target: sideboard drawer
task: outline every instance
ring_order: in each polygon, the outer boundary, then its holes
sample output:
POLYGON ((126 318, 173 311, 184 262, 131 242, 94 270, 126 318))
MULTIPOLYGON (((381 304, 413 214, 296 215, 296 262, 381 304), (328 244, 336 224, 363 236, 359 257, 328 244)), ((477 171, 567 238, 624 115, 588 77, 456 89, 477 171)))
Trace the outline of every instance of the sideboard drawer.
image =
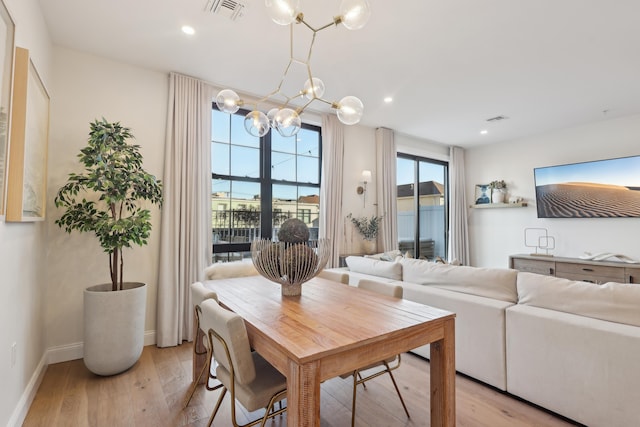
POLYGON ((607 281, 621 282, 624 283, 625 279, 624 269, 610 266, 576 263, 556 263, 556 276, 560 277, 569 278, 573 280, 582 280, 603 283, 607 281), (592 279, 587 280, 580 278, 573 278, 575 277, 588 277, 592 279))
POLYGON ((537 260, 515 258, 511 261, 513 262, 512 268, 519 271, 535 273, 545 275, 554 275, 555 261, 537 260))

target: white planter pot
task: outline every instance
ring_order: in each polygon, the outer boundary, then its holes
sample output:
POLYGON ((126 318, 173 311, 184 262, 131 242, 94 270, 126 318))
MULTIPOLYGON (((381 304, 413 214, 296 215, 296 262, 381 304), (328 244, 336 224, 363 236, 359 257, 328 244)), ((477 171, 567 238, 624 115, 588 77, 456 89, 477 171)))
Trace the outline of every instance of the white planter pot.
POLYGON ((504 203, 504 201, 505 193, 501 190, 495 189, 492 191, 491 200, 492 198, 492 203, 504 203))
POLYGON ((144 341, 144 331, 146 308, 146 294, 147 286, 143 283, 124 283, 124 290, 112 292, 110 283, 90 287, 84 290, 84 364, 93 373, 104 376, 117 374, 127 370, 136 363, 142 352, 144 341))

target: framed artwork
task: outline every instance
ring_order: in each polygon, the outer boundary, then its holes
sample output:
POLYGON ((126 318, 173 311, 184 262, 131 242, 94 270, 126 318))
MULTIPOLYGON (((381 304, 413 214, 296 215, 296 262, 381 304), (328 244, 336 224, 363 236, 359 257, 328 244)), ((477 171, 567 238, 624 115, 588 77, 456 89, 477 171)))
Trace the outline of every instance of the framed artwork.
POLYGON ((486 204, 491 203, 491 193, 489 188, 489 184, 479 184, 475 186, 475 204, 486 204))
POLYGON ((5 193, 7 173, 8 135, 11 99, 12 74, 14 57, 14 43, 15 25, 4 3, 4 1, 0 0, 0 109, 0 216, 4 215, 5 211, 5 193))
POLYGON ((43 220, 45 216, 46 178, 49 119, 49 95, 41 80, 33 63, 30 59, 28 50, 17 47, 15 51, 15 60, 11 123, 11 129, 7 191, 6 221, 22 222, 43 220))

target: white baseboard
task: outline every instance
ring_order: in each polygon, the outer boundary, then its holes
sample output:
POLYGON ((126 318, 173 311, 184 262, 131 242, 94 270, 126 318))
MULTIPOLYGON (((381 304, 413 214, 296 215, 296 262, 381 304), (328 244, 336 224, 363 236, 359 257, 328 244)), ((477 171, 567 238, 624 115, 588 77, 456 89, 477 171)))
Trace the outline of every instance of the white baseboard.
POLYGON ((45 352, 42 357, 14 410, 8 422, 7 427, 18 427, 22 425, 27 415, 28 411, 45 374, 47 365, 46 361, 47 357, 47 352, 45 352))
MULTIPOLYGON (((7 427, 18 427, 22 425, 44 376, 48 365, 58 363, 79 359, 83 358, 83 341, 76 343, 52 347, 46 350, 41 359, 23 393, 15 408, 11 417, 8 422, 7 427)), ((145 331, 144 340, 144 346, 152 345, 156 345, 156 330, 151 331, 145 331)))

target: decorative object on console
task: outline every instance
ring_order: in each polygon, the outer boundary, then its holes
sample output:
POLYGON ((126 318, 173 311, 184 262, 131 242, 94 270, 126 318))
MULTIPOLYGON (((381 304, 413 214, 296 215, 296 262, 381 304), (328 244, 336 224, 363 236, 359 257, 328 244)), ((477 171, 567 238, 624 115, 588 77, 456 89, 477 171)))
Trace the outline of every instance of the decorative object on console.
POLYGON ((548 251, 555 249, 555 239, 553 236, 549 236, 547 228, 524 228, 524 243, 526 247, 531 247, 535 248, 535 253, 531 254, 537 256, 553 256, 548 251), (545 253, 538 253, 539 248, 541 250, 545 250, 545 253))
POLYGON ((590 252, 584 252, 584 254, 578 257, 585 260, 604 261, 615 261, 633 264, 636 263, 640 263, 640 261, 627 256, 622 254, 618 254, 603 252, 595 254, 591 254, 590 252))
MULTIPOLYGON (((352 125, 359 122, 363 113, 363 104, 356 96, 346 96, 339 101, 332 102, 322 98, 325 90, 324 82, 312 75, 310 63, 314 43, 318 32, 327 28, 341 24, 350 30, 356 30, 362 28, 370 18, 370 7, 367 0, 343 0, 340 7, 340 15, 333 18, 332 22, 318 28, 311 27, 305 20, 303 13, 299 11, 299 0, 264 0, 268 13, 276 24, 290 26, 290 58, 279 84, 274 90, 254 103, 255 109, 248 113, 244 122, 245 128, 251 135, 259 137, 263 136, 272 128, 276 129, 284 138, 296 135, 301 127, 300 115, 313 101, 317 100, 329 105, 335 110, 339 120, 346 125, 352 125), (295 24, 302 24, 310 30, 313 34, 305 61, 294 58, 293 52, 294 40, 293 33, 295 24), (303 65, 306 69, 306 74, 308 78, 299 92, 292 96, 283 93, 283 85, 293 64, 303 65), (272 108, 266 114, 258 109, 258 104, 268 102, 276 102, 277 98, 285 100, 276 108, 272 108), (292 102, 302 98, 308 98, 306 102, 301 106, 296 107, 292 102)), ((219 109, 227 113, 233 114, 245 103, 233 90, 225 89, 217 93, 216 102, 219 109)))
POLYGON ((640 156, 629 157, 545 167, 535 168, 534 174, 536 193, 536 201, 538 218, 601 218, 624 217, 640 217, 640 183, 638 179, 638 170, 640 170, 640 156))
POLYGON ((262 276, 281 285, 282 296, 297 296, 301 295, 302 284, 314 277, 324 268, 328 260, 330 243, 328 239, 319 239, 315 241, 309 241, 309 232, 307 226, 301 221, 293 218, 284 222, 278 234, 279 242, 274 242, 268 239, 257 239, 252 241, 251 248, 253 265, 262 276))
POLYGON ((382 216, 363 217, 354 217, 351 213, 347 217, 352 223, 365 240, 365 244, 368 246, 367 251, 369 254, 374 253, 376 240, 379 231, 379 227, 382 219, 382 216))
POLYGON ((366 206, 366 200, 367 182, 371 182, 372 176, 372 174, 370 170, 363 170, 362 172, 362 176, 363 186, 358 186, 356 190, 358 195, 363 195, 363 206, 366 206))
POLYGON ((492 191, 491 192, 491 199, 492 203, 504 203, 504 200, 507 186, 504 180, 495 180, 489 183, 489 187, 492 191))

